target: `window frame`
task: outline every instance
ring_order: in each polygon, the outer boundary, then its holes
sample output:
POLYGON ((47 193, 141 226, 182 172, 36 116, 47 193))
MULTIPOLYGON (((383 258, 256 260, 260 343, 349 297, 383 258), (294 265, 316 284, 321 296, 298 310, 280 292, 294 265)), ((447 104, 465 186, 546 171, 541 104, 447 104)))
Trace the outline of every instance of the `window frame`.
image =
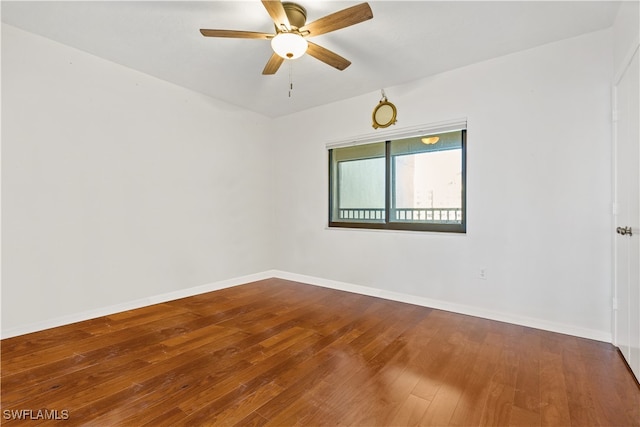
MULTIPOLYGON (((342 147, 338 146, 328 146, 328 209, 328 228, 340 228, 386 230, 395 230, 429 232, 458 233, 462 234, 466 233, 467 217, 466 201, 467 149, 467 130, 465 126, 457 129, 461 132, 461 203, 462 219, 460 224, 447 224, 391 221, 392 204, 393 161, 394 155, 391 154, 391 144, 393 140, 404 139, 405 135, 397 137, 390 135, 383 139, 370 141, 372 143, 385 143, 385 193, 384 222, 374 222, 332 221, 333 211, 334 189, 333 150, 342 147)), ((421 134, 432 135, 445 132, 433 131, 435 132, 421 132, 412 136, 421 134)))

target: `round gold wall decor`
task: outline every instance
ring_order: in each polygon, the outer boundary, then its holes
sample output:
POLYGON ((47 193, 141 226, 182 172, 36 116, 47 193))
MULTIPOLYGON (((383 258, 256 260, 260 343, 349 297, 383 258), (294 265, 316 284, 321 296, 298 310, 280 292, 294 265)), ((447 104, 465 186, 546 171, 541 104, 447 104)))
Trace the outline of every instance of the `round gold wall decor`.
POLYGON ((374 129, 385 128, 391 125, 396 123, 397 119, 397 110, 394 104, 388 102, 386 98, 383 98, 375 108, 374 108, 372 116, 373 123, 372 125, 374 129))

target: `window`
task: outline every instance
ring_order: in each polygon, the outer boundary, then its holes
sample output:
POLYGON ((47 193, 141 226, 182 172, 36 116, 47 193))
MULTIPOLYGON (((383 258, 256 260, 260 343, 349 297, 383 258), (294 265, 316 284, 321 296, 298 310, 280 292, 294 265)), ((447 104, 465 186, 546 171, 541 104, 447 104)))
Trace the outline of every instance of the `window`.
POLYGON ((436 133, 428 133, 413 137, 353 146, 329 149, 329 227, 341 227, 455 232, 465 233, 466 229, 465 180, 466 129, 436 133))

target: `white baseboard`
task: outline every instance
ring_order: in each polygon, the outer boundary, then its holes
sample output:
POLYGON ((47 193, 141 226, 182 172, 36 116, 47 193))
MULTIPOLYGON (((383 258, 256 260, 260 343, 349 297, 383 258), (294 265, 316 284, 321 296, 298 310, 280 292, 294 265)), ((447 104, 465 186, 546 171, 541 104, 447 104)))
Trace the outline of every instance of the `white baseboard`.
POLYGON ((240 285, 270 278, 278 278, 344 291, 437 309, 503 322, 610 343, 612 342, 612 334, 601 331, 582 328, 571 325, 561 324, 544 320, 485 310, 481 308, 453 303, 359 285, 277 270, 268 270, 259 273, 238 277, 203 285, 96 309, 2 330, 2 339, 26 334, 134 309, 240 285))
POLYGON ((174 300, 231 287, 256 281, 276 277, 271 270, 259 273, 253 274, 211 283, 153 296, 72 314, 2 330, 1 337, 3 339, 40 331, 113 314, 174 300))
POLYGON ((442 310, 492 320, 543 330, 610 343, 612 342, 612 334, 606 332, 557 323, 539 319, 492 311, 476 307, 453 303, 379 289, 304 275, 274 270, 273 277, 355 293, 442 310))

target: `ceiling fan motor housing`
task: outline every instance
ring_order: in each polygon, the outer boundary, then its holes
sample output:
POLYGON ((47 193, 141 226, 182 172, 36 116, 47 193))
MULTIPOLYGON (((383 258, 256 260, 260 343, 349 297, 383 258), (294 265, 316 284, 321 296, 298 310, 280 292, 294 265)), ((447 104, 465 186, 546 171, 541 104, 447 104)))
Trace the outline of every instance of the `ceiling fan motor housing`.
POLYGON ((306 22, 307 14, 306 9, 299 5, 295 3, 287 2, 283 2, 282 4, 290 24, 292 28, 296 30, 304 26, 306 22))

